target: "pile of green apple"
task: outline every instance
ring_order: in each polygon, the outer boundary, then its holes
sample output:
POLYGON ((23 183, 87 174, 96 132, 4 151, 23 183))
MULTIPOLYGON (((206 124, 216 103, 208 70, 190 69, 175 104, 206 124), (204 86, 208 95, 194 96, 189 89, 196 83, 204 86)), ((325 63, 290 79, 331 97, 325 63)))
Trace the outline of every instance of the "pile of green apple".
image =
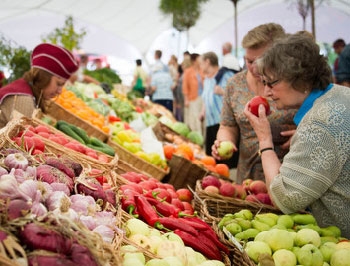
POLYGON ((123 266, 224 266, 223 262, 216 260, 208 260, 200 253, 185 245, 179 236, 172 232, 163 233, 156 229, 149 226, 141 220, 134 218, 130 218, 124 225, 124 229, 126 233, 126 236, 132 244, 123 245, 120 250, 123 258, 123 266), (146 257, 139 246, 155 255, 155 258, 146 257))
POLYGON ((305 213, 284 214, 266 213, 259 213, 254 215, 248 208, 235 213, 225 215, 220 221, 218 225, 220 229, 226 228, 237 240, 243 243, 244 249, 250 259, 256 263, 260 263, 268 257, 274 262, 276 266, 294 266, 298 265, 309 266, 350 266, 350 240, 341 237, 341 232, 339 228, 335 226, 322 227, 318 226, 316 220, 311 214, 305 213))

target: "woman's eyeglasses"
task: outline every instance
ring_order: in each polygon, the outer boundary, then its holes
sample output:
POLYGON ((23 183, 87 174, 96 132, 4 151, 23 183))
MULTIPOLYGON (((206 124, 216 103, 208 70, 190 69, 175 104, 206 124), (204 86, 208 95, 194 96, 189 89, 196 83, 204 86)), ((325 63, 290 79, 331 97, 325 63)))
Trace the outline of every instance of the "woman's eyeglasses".
POLYGON ((262 82, 264 86, 268 86, 271 90, 272 89, 274 85, 278 83, 280 80, 277 79, 277 80, 270 82, 265 81, 267 80, 262 79, 262 82))

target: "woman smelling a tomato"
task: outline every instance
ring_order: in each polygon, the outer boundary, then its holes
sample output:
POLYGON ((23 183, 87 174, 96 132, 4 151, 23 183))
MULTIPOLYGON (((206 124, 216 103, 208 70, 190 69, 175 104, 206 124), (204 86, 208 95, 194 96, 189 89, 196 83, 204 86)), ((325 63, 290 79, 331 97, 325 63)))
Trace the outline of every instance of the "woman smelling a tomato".
POLYGON ((284 158, 282 164, 273 148, 273 144, 270 122, 265 114, 264 105, 259 105, 259 117, 250 112, 247 103, 244 112, 255 132, 259 142, 259 149, 268 149, 261 154, 263 169, 269 194, 275 205, 285 213, 292 213, 309 208, 316 219, 319 226, 323 227, 335 225, 340 228, 344 237, 350 238, 350 182, 350 103, 350 90, 346 87, 332 84, 332 71, 327 62, 326 58, 320 54, 320 49, 313 39, 306 35, 295 34, 278 41, 257 60, 258 69, 265 83, 265 94, 273 100, 278 110, 296 108, 297 112, 294 118, 297 128, 292 138, 289 152, 284 158), (266 85, 273 80, 278 80, 273 87, 266 85))

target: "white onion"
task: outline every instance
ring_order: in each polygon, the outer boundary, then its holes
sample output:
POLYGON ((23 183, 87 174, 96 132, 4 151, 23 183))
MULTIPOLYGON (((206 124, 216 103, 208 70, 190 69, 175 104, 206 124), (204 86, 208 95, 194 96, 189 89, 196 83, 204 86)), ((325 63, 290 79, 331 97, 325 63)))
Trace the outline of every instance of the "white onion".
POLYGON ((78 213, 76 213, 73 209, 69 208, 67 211, 63 212, 58 208, 56 208, 53 212, 55 215, 61 217, 59 216, 66 218, 68 218, 73 221, 77 221, 79 220, 79 216, 78 213))
POLYGON ((48 212, 47 208, 41 203, 40 202, 41 194, 38 190, 37 193, 37 194, 33 202, 31 210, 32 214, 33 214, 38 217, 43 216, 48 212))

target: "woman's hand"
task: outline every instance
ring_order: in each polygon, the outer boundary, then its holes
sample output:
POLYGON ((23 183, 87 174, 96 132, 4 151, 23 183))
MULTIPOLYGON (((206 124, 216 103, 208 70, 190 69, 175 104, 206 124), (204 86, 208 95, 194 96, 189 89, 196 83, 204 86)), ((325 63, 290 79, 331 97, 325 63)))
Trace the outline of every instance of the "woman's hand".
POLYGON ((283 149, 289 149, 291 141, 292 136, 295 134, 296 130, 294 128, 293 130, 283 131, 280 132, 281 135, 285 137, 289 137, 289 139, 284 143, 280 146, 283 149))
POLYGON ((249 103, 247 103, 244 109, 244 113, 249 121, 255 132, 257 136, 259 143, 260 149, 266 148, 269 147, 273 147, 273 144, 271 131, 270 124, 266 116, 266 112, 265 107, 261 104, 260 103, 258 111, 259 117, 255 116, 254 114, 250 112, 249 107, 249 103))
MULTIPOLYGON (((215 140, 214 144, 212 146, 212 151, 211 155, 217 160, 220 161, 224 159, 220 157, 218 153, 218 148, 220 144, 220 142, 223 142, 219 140, 215 140)), ((234 148, 233 147, 233 152, 237 152, 238 149, 237 148, 235 144, 233 144, 234 148)))

